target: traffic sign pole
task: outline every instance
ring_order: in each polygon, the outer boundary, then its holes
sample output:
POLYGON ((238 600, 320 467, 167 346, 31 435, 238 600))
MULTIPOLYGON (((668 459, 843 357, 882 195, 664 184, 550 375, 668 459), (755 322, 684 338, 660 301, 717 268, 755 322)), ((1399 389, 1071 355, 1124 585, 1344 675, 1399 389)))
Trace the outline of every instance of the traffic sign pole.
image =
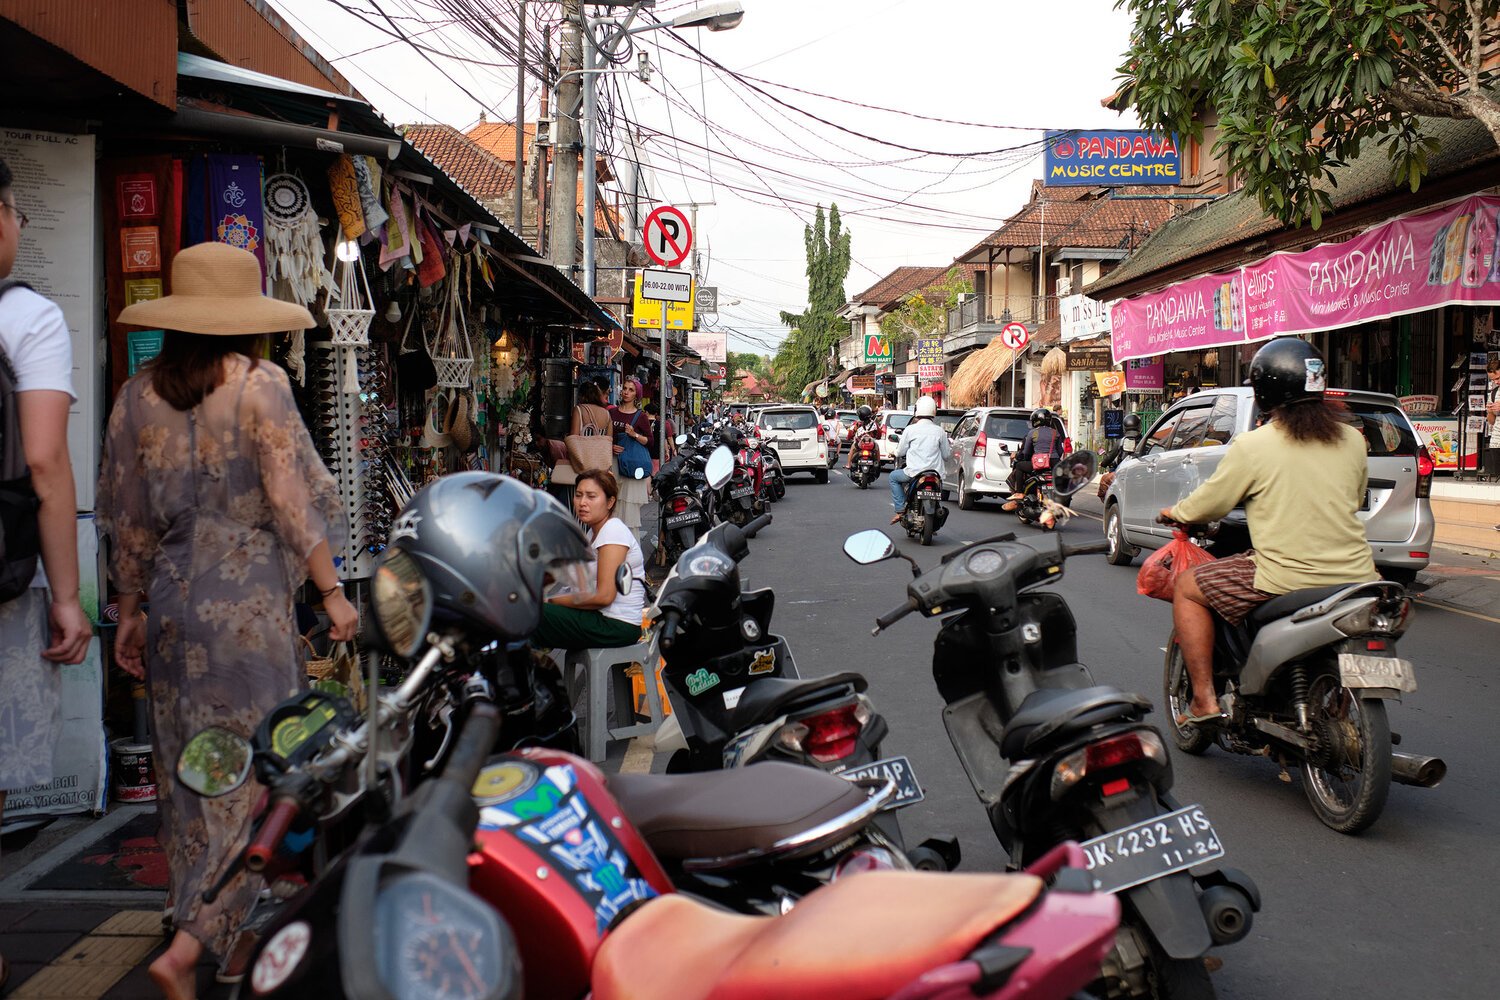
MULTIPOLYGON (((662 461, 666 461, 667 453, 666 447, 668 403, 667 399, 668 385, 668 368, 667 364, 668 350, 667 317, 668 303, 665 299, 660 302, 661 316, 660 347, 660 386, 658 396, 658 431, 659 445, 658 458, 662 461)), ((658 503, 663 498, 658 497, 658 503)))
POLYGON ((1011 391, 1010 406, 1016 406, 1016 366, 1020 356, 1020 352, 1029 341, 1030 334, 1024 324, 1018 323, 1008 323, 1002 330, 1000 334, 1002 342, 1013 351, 1013 356, 1011 368, 1011 391))

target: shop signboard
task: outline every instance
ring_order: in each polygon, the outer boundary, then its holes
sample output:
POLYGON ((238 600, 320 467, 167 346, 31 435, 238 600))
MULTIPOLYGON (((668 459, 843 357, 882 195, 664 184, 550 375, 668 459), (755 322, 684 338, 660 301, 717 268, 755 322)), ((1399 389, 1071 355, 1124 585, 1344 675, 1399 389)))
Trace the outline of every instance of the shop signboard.
POLYGON ((1107 440, 1115 440, 1123 437, 1123 423, 1125 414, 1124 410, 1116 408, 1104 410, 1103 415, 1104 435, 1107 440))
POLYGON ((893 345, 891 340, 879 332, 864 334, 864 364, 890 364, 893 360, 893 345))
MULTIPOLYGON (((1420 439, 1426 445, 1436 470, 1456 470, 1458 466, 1459 450, 1459 417, 1412 417, 1412 424, 1420 439)), ((1475 468, 1479 442, 1477 433, 1469 432, 1464 447, 1466 469, 1475 468)))
POLYGON ((727 333, 702 331, 687 334, 687 342, 688 346, 699 353, 705 362, 718 364, 727 362, 727 333))
POLYGON ((1424 394, 1403 396, 1398 401, 1403 411, 1409 414, 1428 414, 1436 412, 1438 408, 1439 399, 1437 395, 1424 394))
POLYGON ((1165 365, 1163 356, 1158 355, 1154 357, 1140 358, 1129 361, 1126 366, 1124 380, 1126 390, 1131 392, 1154 395, 1163 393, 1165 388, 1165 365))
POLYGON ((934 381, 941 380, 945 374, 945 366, 941 363, 923 363, 918 365, 918 375, 924 381, 934 381))
POLYGON ((669 330, 692 330, 694 326, 694 309, 690 293, 686 302, 660 301, 643 297, 643 274, 636 273, 634 286, 632 325, 638 329, 661 330, 663 305, 665 305, 667 326, 669 330))
POLYGON ((915 341, 913 348, 913 355, 918 365, 944 365, 944 353, 943 340, 939 338, 923 338, 915 341))
POLYGON ((1167 186, 1182 184, 1182 158, 1175 134, 1135 130, 1055 130, 1046 132, 1044 159, 1044 183, 1049 186, 1167 186))
POLYGON ((1195 350, 1243 343, 1247 342, 1240 273, 1209 274, 1177 283, 1159 292, 1113 302, 1110 308, 1111 339, 1114 361, 1119 362, 1176 351, 1195 350))
MULTIPOLYGON (((73 387, 77 400, 70 409, 67 434, 79 510, 93 510, 99 451, 104 366, 95 362, 99 337, 97 291, 101 282, 95 272, 99 238, 96 205, 95 136, 0 126, 0 156, 14 173, 13 197, 19 209, 27 215, 31 223, 21 239, 11 277, 25 282, 60 308, 69 331, 73 361, 73 387)), ((129 190, 122 211, 141 214, 147 206, 144 192, 138 186, 129 190)), ((145 290, 136 297, 150 297, 145 290)))
POLYGON ((1098 393, 1101 397, 1116 396, 1126 391, 1126 381, 1125 373, 1117 370, 1097 372, 1094 376, 1098 393))
POLYGON ((1108 335, 1110 331, 1110 315, 1108 303, 1081 294, 1067 296, 1059 300, 1059 316, 1061 328, 1061 339, 1064 344, 1074 340, 1108 335))
POLYGON ((875 390, 875 375, 865 375, 863 376, 852 376, 849 380, 848 385, 851 392, 857 394, 862 393, 869 394, 873 394, 875 390))
POLYGON ((1114 367, 1111 357, 1111 348, 1105 344, 1069 344, 1066 348, 1067 364, 1069 371, 1108 371, 1114 367))
POLYGON ((1441 208, 1395 219, 1366 231, 1345 242, 1321 245, 1302 252, 1277 254, 1244 269, 1245 313, 1249 321, 1250 339, 1337 329, 1453 304, 1500 305, 1500 254, 1497 250, 1497 218, 1500 214, 1500 197, 1475 196, 1441 208))
POLYGON ((911 389, 916 388, 917 382, 917 375, 913 374, 897 374, 895 380, 897 389, 911 389))

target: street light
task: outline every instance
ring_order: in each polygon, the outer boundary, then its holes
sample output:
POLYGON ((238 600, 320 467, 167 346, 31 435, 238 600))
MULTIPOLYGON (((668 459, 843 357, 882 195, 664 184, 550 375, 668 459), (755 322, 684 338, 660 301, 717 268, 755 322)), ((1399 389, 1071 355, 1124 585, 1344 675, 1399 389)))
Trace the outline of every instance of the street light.
POLYGON ((669 25, 674 28, 705 28, 712 32, 731 30, 740 24, 744 16, 743 6, 737 2, 722 2, 709 4, 674 18, 669 25))

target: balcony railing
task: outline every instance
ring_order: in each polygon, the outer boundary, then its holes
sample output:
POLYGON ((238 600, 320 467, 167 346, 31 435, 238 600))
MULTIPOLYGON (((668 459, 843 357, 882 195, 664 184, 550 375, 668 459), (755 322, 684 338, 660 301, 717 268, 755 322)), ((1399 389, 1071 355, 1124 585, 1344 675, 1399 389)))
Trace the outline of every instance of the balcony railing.
POLYGON ((994 297, 974 297, 966 300, 948 311, 947 331, 949 335, 978 332, 981 327, 993 325, 998 329, 1007 321, 1021 322, 1033 327, 1047 321, 1057 314, 1057 296, 1031 296, 1009 295, 994 297), (1003 316, 1008 309, 1009 317, 1003 316))

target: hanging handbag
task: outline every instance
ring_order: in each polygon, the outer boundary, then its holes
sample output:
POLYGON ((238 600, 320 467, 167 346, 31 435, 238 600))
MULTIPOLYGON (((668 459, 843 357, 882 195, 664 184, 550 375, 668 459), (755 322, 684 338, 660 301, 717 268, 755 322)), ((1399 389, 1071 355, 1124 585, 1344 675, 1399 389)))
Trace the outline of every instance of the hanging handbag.
MULTIPOLYGON (((575 473, 590 470, 610 468, 614 457, 613 440, 608 431, 601 431, 591 419, 594 414, 582 408, 587 405, 590 411, 603 409, 591 404, 581 404, 581 433, 567 435, 565 439, 567 461, 575 473)), ((608 426, 607 412, 603 423, 608 426)))
POLYGON ((315 690, 349 699, 360 712, 365 708, 365 687, 359 658, 350 643, 344 642, 332 643, 327 656, 319 656, 310 641, 304 637, 300 637, 308 652, 305 669, 311 687, 315 690))
MULTIPOLYGON (((634 480, 639 472, 649 476, 651 469, 651 457, 647 447, 621 431, 616 440, 624 449, 618 456, 617 466, 619 473, 628 479, 634 480)), ((635 430, 640 415, 639 411, 626 423, 635 430)))

